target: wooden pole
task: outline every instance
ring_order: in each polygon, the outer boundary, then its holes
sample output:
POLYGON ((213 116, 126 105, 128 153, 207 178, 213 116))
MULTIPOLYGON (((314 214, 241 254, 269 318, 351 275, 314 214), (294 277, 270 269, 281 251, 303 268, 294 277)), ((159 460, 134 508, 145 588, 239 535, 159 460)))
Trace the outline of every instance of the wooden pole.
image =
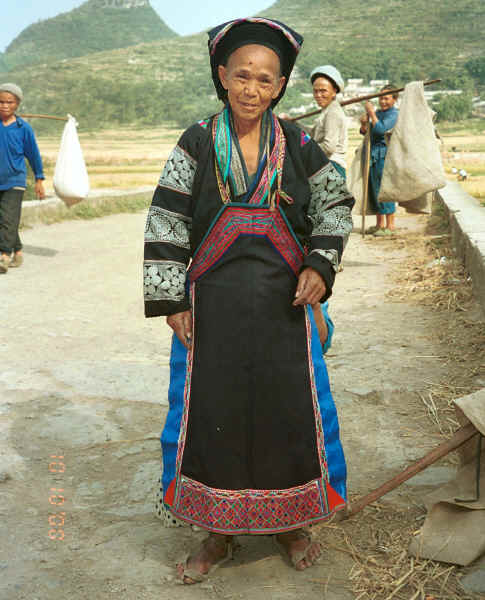
POLYGON ((364 139, 363 149, 364 159, 362 167, 363 175, 363 187, 362 210, 362 237, 365 238, 365 220, 368 203, 369 181, 370 166, 371 158, 371 134, 372 124, 369 120, 367 127, 367 130, 364 139))
POLYGON ((474 436, 479 433, 473 424, 470 423, 457 430, 451 438, 440 445, 390 480, 349 506, 346 513, 342 514, 342 519, 346 519, 355 515, 368 505, 394 489, 441 458, 462 445, 474 436))
POLYGON ((64 117, 51 116, 47 115, 39 114, 20 114, 19 116, 22 118, 42 118, 47 119, 64 121, 68 121, 68 118, 64 117))
MULTIPOLYGON (((380 97, 385 95, 402 92, 405 88, 403 87, 390 90, 387 90, 376 93, 371 94, 352 98, 341 102, 340 105, 343 107, 352 104, 368 100, 380 97)), ((290 121, 295 121, 313 116, 320 113, 322 109, 317 109, 299 116, 293 117, 286 120, 290 121)), ((441 79, 435 79, 423 82, 424 87, 441 81, 441 79)))

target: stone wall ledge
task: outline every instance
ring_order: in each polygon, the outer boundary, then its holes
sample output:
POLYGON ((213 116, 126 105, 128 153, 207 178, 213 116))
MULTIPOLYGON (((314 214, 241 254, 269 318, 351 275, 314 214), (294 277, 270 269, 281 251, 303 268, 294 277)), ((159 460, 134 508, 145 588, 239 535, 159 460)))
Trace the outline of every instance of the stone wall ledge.
POLYGON ((465 192, 458 182, 449 181, 445 187, 437 192, 437 196, 442 203, 449 218, 452 244, 457 256, 464 264, 472 279, 474 293, 485 314, 485 207, 481 206, 479 201, 465 192))

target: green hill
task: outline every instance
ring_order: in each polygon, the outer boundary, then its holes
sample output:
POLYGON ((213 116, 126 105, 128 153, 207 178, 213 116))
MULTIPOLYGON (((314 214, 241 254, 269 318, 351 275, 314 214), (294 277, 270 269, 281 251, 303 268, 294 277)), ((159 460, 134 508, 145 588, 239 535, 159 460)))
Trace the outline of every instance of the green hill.
POLYGON ((21 32, 8 46, 3 56, 3 62, 8 70, 24 65, 44 63, 56 60, 81 56, 91 53, 135 45, 144 42, 176 37, 175 33, 163 22, 151 6, 149 0, 89 0, 78 8, 66 13, 32 24, 21 32))
MULTIPOLYGON (((485 3, 481 0, 441 0, 432 4, 427 0, 374 0, 370 3, 354 0, 280 0, 262 14, 287 22, 306 37, 297 63, 296 76, 280 106, 282 110, 301 103, 301 91, 309 91, 308 74, 316 65, 330 63, 337 65, 344 77, 385 78, 399 85, 416 79, 443 78, 442 87, 478 88, 485 85, 485 51, 482 41, 482 32, 485 27, 485 3)), ((219 105, 214 95, 208 63, 206 33, 154 42, 34 67, 26 67, 10 73, 8 78, 25 86, 28 95, 23 110, 56 114, 75 113, 82 126, 87 127, 131 123, 156 124, 170 121, 182 127, 214 111, 219 105)))

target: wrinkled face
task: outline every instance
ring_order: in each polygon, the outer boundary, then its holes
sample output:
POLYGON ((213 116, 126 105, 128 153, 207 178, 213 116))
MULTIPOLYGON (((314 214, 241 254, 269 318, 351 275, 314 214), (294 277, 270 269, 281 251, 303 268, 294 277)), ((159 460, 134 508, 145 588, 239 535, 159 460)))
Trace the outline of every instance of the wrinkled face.
POLYGON ((325 108, 335 99, 337 92, 333 85, 327 78, 323 77, 317 77, 313 83, 313 94, 316 102, 321 108, 325 108))
POLYGON ((14 114, 19 105, 19 101, 16 96, 8 92, 0 92, 0 118, 4 121, 10 119, 14 114))
POLYGON ((218 69, 220 81, 228 94, 228 98, 235 120, 250 121, 259 120, 271 104, 272 100, 277 98, 285 82, 285 78, 280 75, 280 60, 276 53, 265 46, 250 44, 235 50, 230 56, 226 66, 219 65, 218 69))
POLYGON ((391 94, 387 94, 387 95, 382 96, 378 99, 380 107, 383 111, 387 110, 393 106, 394 106, 396 100, 391 94))

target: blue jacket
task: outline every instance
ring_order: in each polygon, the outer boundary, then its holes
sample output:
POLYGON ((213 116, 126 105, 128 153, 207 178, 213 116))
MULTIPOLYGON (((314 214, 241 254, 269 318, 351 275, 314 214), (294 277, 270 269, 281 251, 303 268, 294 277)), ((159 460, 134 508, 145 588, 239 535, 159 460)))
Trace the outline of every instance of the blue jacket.
POLYGON ((27 171, 25 161, 25 157, 28 160, 36 179, 44 179, 42 161, 33 130, 31 126, 25 121, 19 117, 16 117, 16 121, 8 126, 4 126, 0 121, 0 190, 6 190, 15 187, 26 188, 26 177, 27 171))
POLYGON ((398 109, 393 106, 385 111, 377 109, 376 114, 378 121, 375 125, 372 126, 371 133, 371 154, 373 159, 377 160, 385 158, 387 147, 385 139, 385 133, 393 128, 396 124, 399 112, 398 109))

